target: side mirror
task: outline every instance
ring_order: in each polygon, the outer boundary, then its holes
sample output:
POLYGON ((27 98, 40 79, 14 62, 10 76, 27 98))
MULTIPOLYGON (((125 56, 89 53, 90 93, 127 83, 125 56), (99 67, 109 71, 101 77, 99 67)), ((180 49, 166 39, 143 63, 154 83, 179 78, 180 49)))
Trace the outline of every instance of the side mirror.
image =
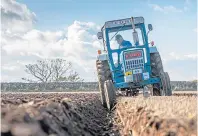
POLYGON ((135 32, 133 32, 133 39, 136 46, 139 45, 139 41, 138 34, 135 30, 135 32))
POLYGON ((98 32, 97 35, 97 36, 99 40, 102 39, 103 39, 103 33, 102 32, 98 32))
POLYGON ((153 30, 152 24, 148 24, 148 30, 151 31, 153 30))

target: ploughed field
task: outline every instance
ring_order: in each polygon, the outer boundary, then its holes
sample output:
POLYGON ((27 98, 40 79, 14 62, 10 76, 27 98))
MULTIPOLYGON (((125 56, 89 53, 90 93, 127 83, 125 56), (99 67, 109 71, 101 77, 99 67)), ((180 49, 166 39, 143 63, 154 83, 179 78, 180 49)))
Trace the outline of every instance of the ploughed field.
POLYGON ((115 119, 115 124, 119 124, 120 131, 121 135, 128 135, 130 132, 134 136, 193 136, 197 135, 197 95, 191 96, 181 96, 180 97, 178 93, 177 96, 173 96, 165 97, 167 96, 155 97, 150 97, 146 98, 142 97, 134 98, 132 99, 128 97, 122 97, 118 98, 118 101, 116 107, 115 114, 116 112, 115 119))
POLYGON ((8 136, 93 136, 97 135, 110 136, 126 135, 141 136, 145 136, 149 135, 152 136, 156 135, 161 136, 183 136, 188 135, 195 136, 197 131, 197 93, 191 92, 178 92, 173 95, 175 96, 167 97, 151 97, 145 98, 141 96, 135 97, 118 97, 116 106, 109 112, 101 105, 99 93, 80 93, 50 93, 47 92, 43 93, 1 93, 1 135, 8 136))
POLYGON ((107 112, 103 107, 100 102, 98 93, 29 93, 7 93, 5 94, 1 94, 1 134, 7 136, 82 136, 107 135, 116 134, 113 129, 113 124, 110 117, 107 112))

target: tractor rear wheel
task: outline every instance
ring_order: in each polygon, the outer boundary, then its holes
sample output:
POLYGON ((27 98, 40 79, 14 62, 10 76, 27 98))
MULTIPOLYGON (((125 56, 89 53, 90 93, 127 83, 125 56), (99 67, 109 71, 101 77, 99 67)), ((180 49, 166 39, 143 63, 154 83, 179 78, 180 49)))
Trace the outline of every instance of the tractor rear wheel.
POLYGON ((170 79, 168 72, 165 72, 167 80, 168 85, 166 94, 168 95, 166 96, 171 96, 172 94, 172 90, 171 86, 170 79))
POLYGON ((163 96, 171 96, 172 94, 171 85, 170 84, 170 80, 169 76, 167 72, 164 72, 160 74, 161 82, 162 83, 161 94, 163 96))
POLYGON ((152 53, 150 54, 151 66, 152 76, 160 76, 161 73, 164 72, 161 58, 159 53, 152 53))
POLYGON ((158 84, 153 84, 153 88, 152 93, 153 96, 171 96, 172 94, 171 86, 170 81, 170 80, 169 76, 167 72, 164 72, 161 58, 159 53, 151 53, 150 58, 151 62, 151 66, 152 76, 155 77, 160 77, 161 81, 162 87, 160 87, 160 84, 156 83, 158 84))
MULTIPOLYGON (((165 72, 163 71, 163 67, 160 55, 159 53, 151 53, 150 56, 151 64, 151 68, 152 76, 155 77, 159 77, 161 73, 165 72)), ((153 88, 152 93, 153 96, 159 96, 161 95, 160 86, 159 84, 153 84, 153 88)))
POLYGON ((105 97, 108 111, 109 109, 110 111, 113 107, 115 103, 116 95, 114 86, 111 80, 106 80, 108 81, 105 81, 104 85, 105 97))
POLYGON ((97 60, 96 63, 97 74, 98 78, 99 86, 100 96, 102 105, 103 105, 106 109, 107 105, 105 97, 104 84, 106 80, 110 80, 111 78, 111 73, 109 68, 108 61, 106 60, 102 60, 104 61, 97 60))

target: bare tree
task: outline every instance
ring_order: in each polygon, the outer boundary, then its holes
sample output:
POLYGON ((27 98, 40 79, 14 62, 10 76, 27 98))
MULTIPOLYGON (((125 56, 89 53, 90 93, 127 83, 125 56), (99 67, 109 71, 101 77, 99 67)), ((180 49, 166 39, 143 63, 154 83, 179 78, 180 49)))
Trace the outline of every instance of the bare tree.
MULTIPOLYGON (((66 60, 61 59, 57 58, 59 59, 46 60, 48 59, 42 60, 38 60, 36 64, 29 64, 24 67, 26 67, 25 71, 29 74, 33 76, 33 77, 37 79, 41 82, 45 82, 56 81, 70 81, 68 82, 84 81, 78 76, 80 75, 76 72, 72 70, 72 66, 71 62, 66 61, 66 60)), ((28 81, 34 81, 29 79, 24 78, 21 79, 28 81)))
POLYGON ((84 80, 85 79, 81 79, 78 73, 74 71, 70 71, 69 75, 67 76, 60 76, 58 79, 58 81, 65 81, 68 82, 66 81, 73 82, 83 82, 84 80))
POLYGON ((69 76, 68 77, 68 81, 75 82, 83 82, 85 80, 80 78, 78 73, 74 71, 71 71, 69 76))
POLYGON ((71 62, 67 62, 66 60, 60 59, 54 59, 56 60, 52 60, 53 64, 53 72, 52 77, 54 81, 58 81, 60 78, 61 77, 62 77, 70 71, 71 71, 72 67, 72 66, 71 62))
POLYGON ((53 62, 52 64, 53 61, 51 60, 38 60, 36 64, 29 64, 24 66, 26 67, 25 72, 28 72, 26 73, 30 74, 36 78, 40 81, 43 82, 47 82, 49 81, 51 76, 53 72, 53 64, 52 66, 53 62))

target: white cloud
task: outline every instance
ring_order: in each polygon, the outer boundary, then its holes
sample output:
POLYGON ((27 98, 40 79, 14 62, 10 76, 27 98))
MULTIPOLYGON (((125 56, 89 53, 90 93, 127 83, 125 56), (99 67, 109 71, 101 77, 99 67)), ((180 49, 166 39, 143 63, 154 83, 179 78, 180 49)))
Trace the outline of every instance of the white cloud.
POLYGON ((163 55, 161 56, 163 63, 164 70, 169 73, 169 75, 172 81, 189 81, 194 80, 194 78, 197 74, 197 62, 198 54, 183 54, 175 52, 171 52, 166 55, 163 55))
POLYGON ((45 57, 49 57, 51 55, 50 53, 54 51, 61 50, 61 47, 59 50, 60 43, 59 41, 64 39, 65 38, 64 33, 59 31, 57 32, 52 32, 48 31, 44 32, 37 30, 33 30, 35 29, 31 30, 26 33, 25 33, 18 37, 13 38, 11 37, 15 37, 11 34, 2 34, 2 39, 5 41, 3 46, 2 49, 6 51, 9 54, 20 55, 24 56, 26 53, 26 55, 35 54, 45 57))
POLYGON ((170 52, 172 53, 169 53, 169 55, 166 59, 166 61, 171 60, 197 60, 198 56, 198 54, 183 54, 185 55, 178 54, 174 52, 170 52))
POLYGON ((4 20, 2 24, 3 29, 1 29, 2 47, 2 71, 3 77, 9 77, 5 74, 10 74, 8 71, 16 72, 12 75, 19 79, 24 76, 24 64, 32 63, 39 59, 48 58, 54 58, 59 57, 67 60, 72 61, 75 69, 83 76, 88 79, 93 79, 95 70, 95 61, 97 54, 97 50, 102 48, 101 42, 98 41, 96 35, 100 28, 101 27, 92 22, 84 22, 76 21, 72 24, 65 30, 59 31, 42 31, 33 29, 33 25, 35 14, 29 10, 26 6, 15 1, 10 0, 8 1, 4 0, 2 3, 2 7, 3 12, 2 17, 4 20), (12 23, 15 25, 7 24, 11 21, 15 21, 12 23), (14 28, 21 28, 22 32, 14 28), (19 63, 13 63, 17 61, 19 63))
POLYGON ((174 53, 176 52, 172 52, 169 54, 171 58, 178 60, 182 58, 176 54, 174 53))
POLYGON ((195 59, 195 61, 198 57, 198 54, 188 54, 183 56, 191 59, 195 59))
MULTIPOLYGON (((20 60, 31 58, 35 56, 41 59, 44 58, 54 58, 58 57, 66 59, 73 62, 77 68, 79 73, 89 73, 93 74, 95 67, 95 61, 98 49, 102 49, 102 45, 97 39, 96 34, 99 30, 97 25, 93 23, 89 22, 82 22, 76 21, 71 25, 69 26, 67 32, 61 31, 54 32, 48 31, 41 31, 33 29, 27 32, 22 34, 21 36, 17 36, 12 33, 2 33, 2 38, 4 42, 2 49, 7 55, 1 59, 5 59, 5 57, 11 58, 17 56, 21 56, 20 60), (67 39, 66 37, 67 34, 67 39)), ((5 68, 1 71, 6 70, 5 68)))
POLYGON ((23 4, 19 3, 14 0, 2 0, 1 3, 1 21, 2 25, 1 29, 5 30, 3 31, 16 32, 25 32, 31 29, 35 20, 36 15, 35 13, 30 11, 25 4, 23 4))
POLYGON ((154 9, 152 10, 159 11, 164 13, 168 13, 175 12, 180 13, 184 11, 182 10, 177 8, 172 5, 162 7, 162 6, 155 4, 150 4, 148 5, 154 9))
POLYGON ((20 67, 8 65, 4 65, 3 67, 2 65, 2 70, 13 71, 19 68, 20 67))

